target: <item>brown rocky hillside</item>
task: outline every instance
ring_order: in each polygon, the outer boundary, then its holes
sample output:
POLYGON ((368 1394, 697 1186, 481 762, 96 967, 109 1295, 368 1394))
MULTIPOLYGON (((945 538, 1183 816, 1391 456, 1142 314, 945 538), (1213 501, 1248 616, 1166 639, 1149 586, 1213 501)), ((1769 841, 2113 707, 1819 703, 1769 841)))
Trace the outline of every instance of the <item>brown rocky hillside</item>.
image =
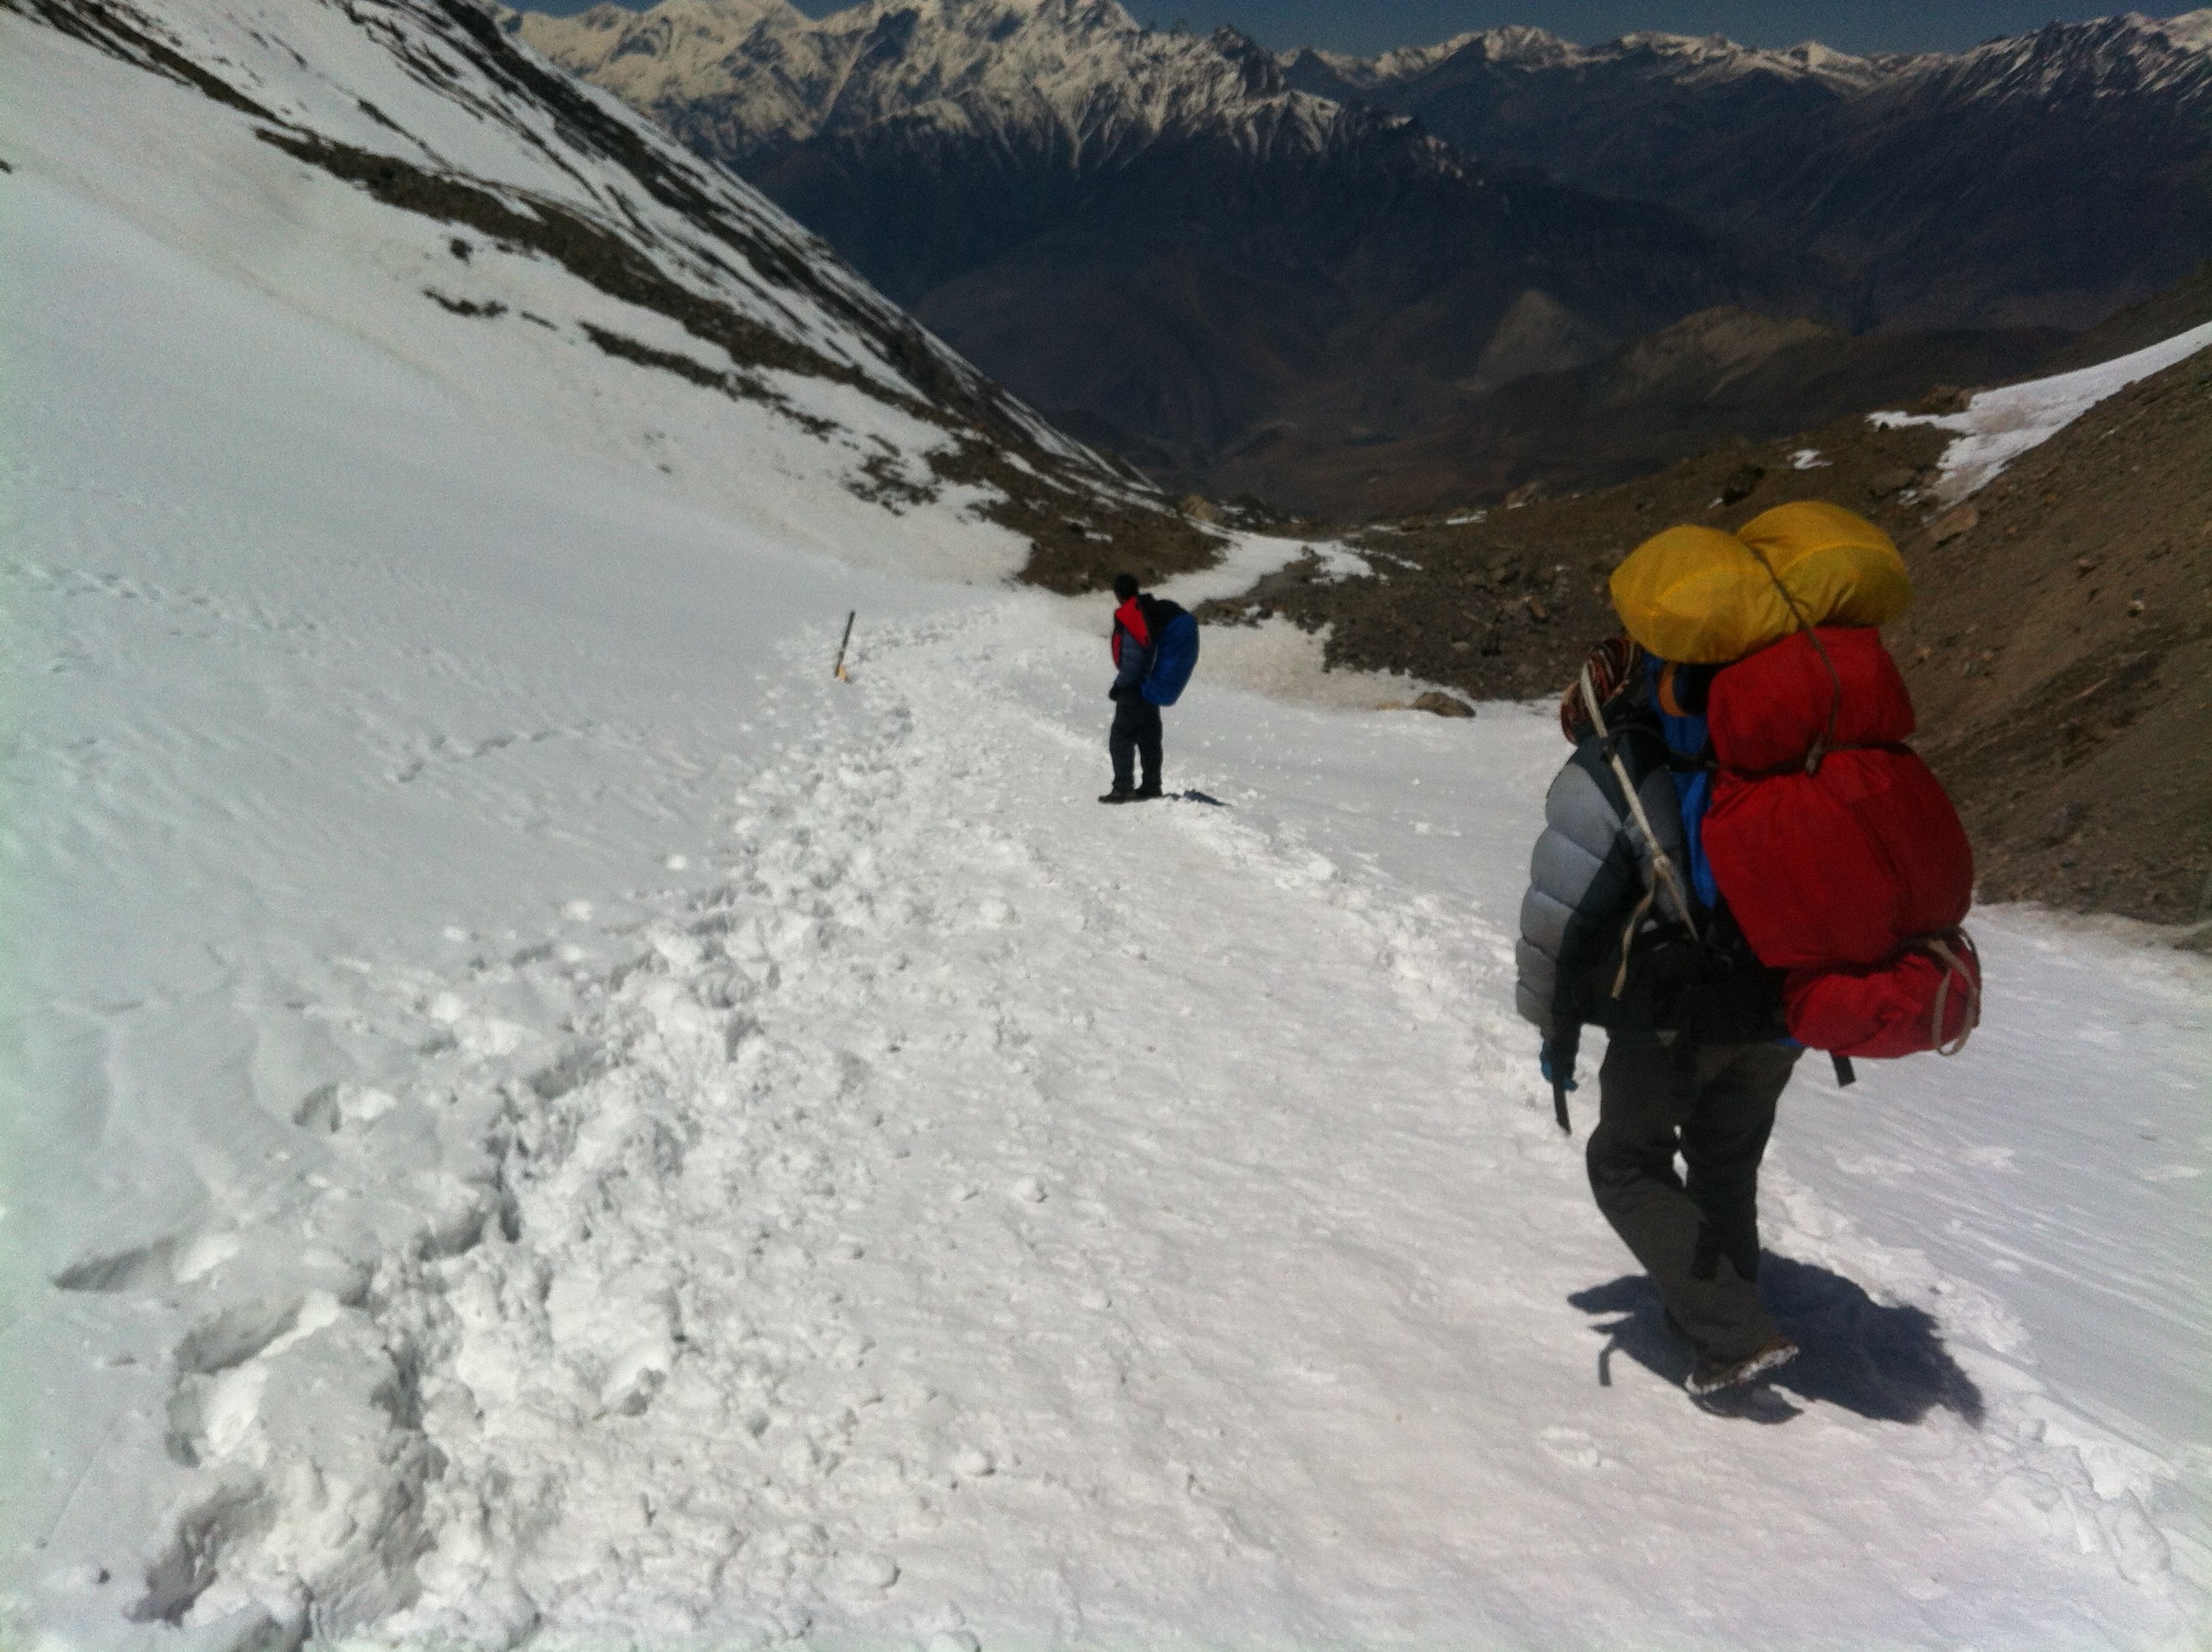
MULTIPOLYGON (((1956 513, 1942 512, 1920 492, 1948 437, 1922 427, 1881 431, 1856 416, 1785 440, 1727 446, 1650 477, 1577 497, 1492 510, 1481 521, 1419 519, 1359 537, 1376 577, 1325 583, 1310 562, 1206 614, 1223 623, 1279 612, 1308 627, 1328 626, 1331 665, 1411 671, 1480 699, 1547 694, 1565 681, 1588 643, 1618 629, 1604 592, 1607 572, 1644 537, 1679 520, 1732 527, 1791 498, 1826 498, 1869 514, 1898 538, 1919 589, 1915 610, 1889 635, 1921 710, 1920 746, 1952 790, 1976 844, 1984 899, 2025 900, 2187 925, 2212 914, 2212 355, 2208 351, 2113 397, 2014 465, 1956 513)), ((2212 284, 2169 297, 2156 314, 2117 317, 2107 336, 2120 350, 2202 319, 2212 284)))

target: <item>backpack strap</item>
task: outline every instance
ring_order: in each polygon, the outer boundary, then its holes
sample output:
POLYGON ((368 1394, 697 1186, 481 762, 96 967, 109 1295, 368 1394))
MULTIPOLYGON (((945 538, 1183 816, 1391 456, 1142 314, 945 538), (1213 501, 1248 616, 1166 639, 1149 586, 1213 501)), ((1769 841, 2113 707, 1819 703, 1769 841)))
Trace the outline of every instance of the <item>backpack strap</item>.
POLYGON ((1695 913, 1674 865, 1660 843, 1611 732, 1607 729, 1587 663, 1581 675, 1584 699, 1595 732, 1604 743, 1607 759, 1624 792, 1627 805, 1650 851, 1655 872, 1676 902, 1678 912, 1693 938, 1698 937, 1695 913))
POLYGON ((1931 1043, 1937 1054, 1948 1057, 1961 1053, 1979 1022, 1981 1010, 1978 953, 1970 936, 1961 926, 1928 938, 1920 944, 1942 964, 1944 973, 1935 996, 1931 1017, 1931 1043), (1946 1041, 1944 1030, 1948 999, 1954 981, 1962 985, 1965 1002, 1961 1029, 1955 1040, 1946 1041), (1971 969, 1966 959, 1974 960, 1971 969))
POLYGON ((1831 679, 1832 689, 1832 701, 1825 732, 1816 738, 1803 761, 1802 772, 1808 776, 1817 774, 1825 754, 1832 748, 1841 711, 1844 689, 1840 675, 1802 604, 1763 552, 1753 544, 1746 547, 1765 571, 1819 656, 1831 679))

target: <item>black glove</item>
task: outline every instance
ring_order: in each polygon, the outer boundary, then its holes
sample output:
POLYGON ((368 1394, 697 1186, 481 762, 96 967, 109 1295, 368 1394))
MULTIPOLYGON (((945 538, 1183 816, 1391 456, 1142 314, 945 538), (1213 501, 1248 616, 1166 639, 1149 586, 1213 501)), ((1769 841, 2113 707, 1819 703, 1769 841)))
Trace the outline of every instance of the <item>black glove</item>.
POLYGON ((1109 689, 1109 701, 1118 702, 1121 698, 1124 691, 1121 686, 1117 683, 1109 689))
POLYGON ((1540 1050, 1540 1066, 1543 1078, 1552 1085, 1557 1124, 1564 1133, 1572 1133, 1566 1095, 1578 1087, 1574 1074, 1578 1052, 1580 1026, 1570 1023, 1555 1029, 1552 1036, 1542 1042, 1540 1050))
POLYGON ((1575 1074, 1578 1052, 1578 1035, 1544 1042, 1540 1049, 1540 1069, 1545 1080, 1569 1092, 1579 1088, 1575 1074))

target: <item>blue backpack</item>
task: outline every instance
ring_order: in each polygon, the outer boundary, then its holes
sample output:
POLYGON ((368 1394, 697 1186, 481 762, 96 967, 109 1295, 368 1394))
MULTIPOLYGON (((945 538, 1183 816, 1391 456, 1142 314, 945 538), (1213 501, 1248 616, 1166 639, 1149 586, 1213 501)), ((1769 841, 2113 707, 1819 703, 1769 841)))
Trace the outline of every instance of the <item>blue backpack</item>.
POLYGON ((1140 690, 1145 699, 1158 707, 1174 706, 1188 683, 1198 659, 1200 646, 1198 623, 1187 610, 1171 600, 1147 598, 1144 604, 1148 627, 1154 637, 1153 659, 1140 690))

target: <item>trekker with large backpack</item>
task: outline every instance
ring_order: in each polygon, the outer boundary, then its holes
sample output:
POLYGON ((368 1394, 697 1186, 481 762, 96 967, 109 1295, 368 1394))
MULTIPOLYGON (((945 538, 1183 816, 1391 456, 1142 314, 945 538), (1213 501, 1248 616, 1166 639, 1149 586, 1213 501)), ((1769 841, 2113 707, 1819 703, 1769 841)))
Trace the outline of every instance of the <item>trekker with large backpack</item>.
POLYGON ((1564 1129, 1581 1027, 1607 1029, 1599 1120, 1586 1153, 1599 1207, 1652 1277, 1674 1328, 1692 1348, 1690 1392, 1704 1397, 1754 1381, 1797 1353, 1758 1299, 1757 1173, 1781 1093, 1804 1047, 1829 1050, 1849 1083, 1849 1058, 1957 1049, 1978 1017, 1979 966, 1959 923, 1971 898, 1972 853, 1942 788, 1903 742, 1913 728, 1909 697, 1874 628, 1902 614, 1911 591, 1893 546, 1874 525, 1838 507, 1808 503, 1778 507, 1735 533, 1676 527, 1641 546, 1613 576, 1613 603, 1632 635, 1600 646, 1562 701, 1562 725, 1577 750, 1551 790, 1522 912, 1519 1005, 1544 1033, 1540 1062, 1564 1129))
POLYGON ((1543 1033, 1540 1062, 1565 1128, 1583 1026, 1603 1025, 1610 1036, 1600 1073, 1601 1116, 1585 1155, 1599 1208, 1655 1282, 1672 1325, 1693 1351, 1691 1392, 1701 1395, 1750 1381, 1796 1353, 1757 1296, 1756 1175, 1779 1097, 1802 1052, 1782 1040, 1782 977, 1749 956, 1698 890, 1667 730, 1655 698, 1647 656, 1627 637, 1599 645, 1561 703, 1562 728, 1577 749, 1546 797, 1546 827, 1534 848, 1518 949, 1517 1006, 1543 1033))
POLYGON ((1117 602, 1110 644, 1116 675, 1108 694, 1116 708, 1108 741, 1113 768, 1112 787, 1098 801, 1117 805, 1162 797, 1162 708, 1176 703, 1194 668, 1198 653, 1197 621, 1176 603, 1141 592, 1135 577, 1125 573, 1116 576, 1112 586, 1117 602), (1137 759, 1142 761, 1142 786, 1134 785, 1137 759))

